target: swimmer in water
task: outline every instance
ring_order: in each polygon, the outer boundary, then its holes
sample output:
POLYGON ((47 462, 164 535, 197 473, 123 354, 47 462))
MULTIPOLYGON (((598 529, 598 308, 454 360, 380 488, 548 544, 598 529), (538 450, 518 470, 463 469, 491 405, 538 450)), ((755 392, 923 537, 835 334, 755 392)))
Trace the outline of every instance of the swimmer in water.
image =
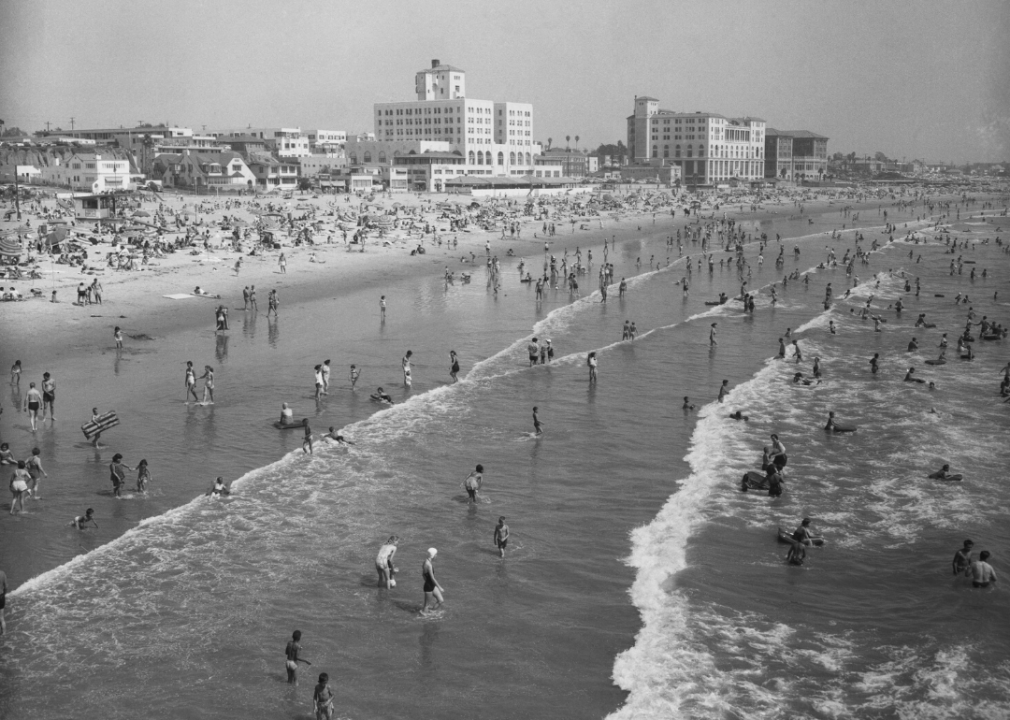
POLYGON ((70 524, 80 530, 84 530, 86 525, 89 523, 93 524, 96 529, 98 528, 97 522, 93 519, 94 511, 92 508, 88 508, 83 516, 78 516, 73 519, 70 524))
POLYGON ((303 418, 302 425, 304 429, 304 436, 302 446, 303 454, 313 454, 313 445, 312 432, 310 427, 308 418, 303 418))
POLYGON ((683 410, 688 411, 696 409, 696 405, 691 403, 688 396, 684 396, 683 400, 684 400, 682 407, 683 410))
POLYGON ((223 477, 219 476, 215 481, 215 483, 212 489, 208 494, 217 497, 230 495, 230 489, 224 484, 223 477))
POLYGON ((749 417, 743 414, 739 410, 732 413, 727 417, 738 421, 742 420, 745 421, 749 421, 749 417))
POLYGON ((950 480, 955 476, 950 472, 950 468, 949 464, 944 464, 941 469, 927 476, 928 479, 946 480, 950 480))
POLYGON ((337 433, 334 427, 330 426, 327 433, 322 439, 334 440, 340 445, 354 445, 355 443, 346 439, 343 435, 337 433))
POLYGON ((970 573, 970 565, 972 561, 972 550, 974 546, 974 542, 970 539, 966 539, 963 544, 963 548, 956 552, 952 562, 953 575, 963 575, 968 576, 970 573))
POLYGON ((909 367, 904 378, 904 382, 912 382, 922 384, 926 383, 923 379, 919 378, 913 376, 915 369, 914 367, 909 367))
POLYGON ((534 405, 533 410, 533 422, 535 430, 535 435, 539 436, 543 434, 543 430, 544 424, 539 420, 538 413, 538 407, 534 405))

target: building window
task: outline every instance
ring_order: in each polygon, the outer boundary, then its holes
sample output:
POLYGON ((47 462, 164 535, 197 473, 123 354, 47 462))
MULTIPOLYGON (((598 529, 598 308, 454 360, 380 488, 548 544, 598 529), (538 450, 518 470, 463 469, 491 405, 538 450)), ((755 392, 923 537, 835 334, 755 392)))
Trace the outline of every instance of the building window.
POLYGON ((372 160, 371 152, 369 151, 365 151, 364 153, 364 157, 363 159, 364 163, 370 163, 372 160))
POLYGON ((514 151, 510 153, 509 158, 509 162, 511 166, 516 164, 516 155, 514 151))

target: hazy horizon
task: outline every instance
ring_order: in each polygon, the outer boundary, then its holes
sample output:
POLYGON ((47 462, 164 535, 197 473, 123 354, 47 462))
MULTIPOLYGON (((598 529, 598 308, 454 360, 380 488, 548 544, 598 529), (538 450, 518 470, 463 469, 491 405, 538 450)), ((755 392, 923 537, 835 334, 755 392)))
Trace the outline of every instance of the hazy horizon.
POLYGON ((653 1, 556 3, 509 0, 495 4, 433 0, 427 3, 375 2, 363 10, 350 2, 235 0, 166 2, 101 0, 0 2, 0 119, 26 131, 60 127, 113 127, 166 122, 191 127, 295 126, 360 132, 373 130, 372 104, 414 98, 414 74, 436 58, 466 70, 470 97, 534 103, 534 139, 564 146, 566 135, 580 136, 580 148, 626 140, 625 122, 636 94, 657 97, 662 108, 764 118, 772 128, 809 130, 829 137, 829 152, 886 153, 889 157, 960 163, 1010 160, 1010 3, 993 0, 966 3, 901 0, 890 2, 663 2, 653 1))

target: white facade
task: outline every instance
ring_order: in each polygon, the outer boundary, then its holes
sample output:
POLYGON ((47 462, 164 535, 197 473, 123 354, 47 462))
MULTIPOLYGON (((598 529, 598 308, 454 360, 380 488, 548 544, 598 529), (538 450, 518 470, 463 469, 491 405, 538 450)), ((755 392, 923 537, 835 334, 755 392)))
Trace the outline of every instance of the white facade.
POLYGON ((450 143, 450 150, 459 151, 466 160, 467 174, 480 175, 523 175, 532 173, 537 147, 533 141, 533 107, 530 103, 496 102, 465 97, 465 71, 433 61, 433 67, 416 74, 417 101, 374 104, 375 140, 382 142, 415 142, 426 141, 450 143))
POLYGON ((648 97, 638 97, 635 104, 635 114, 628 117, 628 143, 634 162, 638 164, 675 165, 681 168, 683 180, 689 184, 713 184, 734 178, 750 181, 762 180, 764 175, 764 148, 766 121, 752 117, 730 118, 714 113, 682 113, 659 109, 658 100, 648 97))
POLYGON ((347 135, 346 131, 316 129, 306 129, 304 133, 308 139, 310 147, 342 146, 347 140, 347 135))
POLYGON ((129 160, 110 158, 104 160, 100 154, 76 153, 66 161, 66 176, 70 187, 95 193, 130 189, 131 172, 129 160))
POLYGON ((229 139, 256 139, 260 140, 280 157, 291 158, 309 155, 311 151, 308 136, 302 132, 299 127, 249 128, 216 131, 212 135, 222 142, 227 143, 229 139))

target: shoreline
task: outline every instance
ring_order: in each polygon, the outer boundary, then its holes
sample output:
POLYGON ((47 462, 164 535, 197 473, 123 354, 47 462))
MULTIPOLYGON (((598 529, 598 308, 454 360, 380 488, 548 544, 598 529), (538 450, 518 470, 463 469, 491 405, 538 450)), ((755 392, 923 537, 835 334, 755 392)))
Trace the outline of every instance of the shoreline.
MULTIPOLYGON (((31 346, 32 354, 24 357, 61 356, 61 349, 69 345, 89 344, 122 320, 125 333, 143 333, 155 339, 185 329, 214 328, 214 303, 223 304, 237 316, 243 286, 256 285, 259 304, 265 308, 268 289, 277 287, 282 307, 332 297, 339 300, 341 296, 370 288, 381 294, 384 285, 393 285, 420 272, 419 263, 446 265, 452 273, 465 268, 471 272, 483 264, 485 242, 491 242, 492 253, 505 263, 501 245, 516 250, 515 256, 538 261, 545 237, 501 238, 497 231, 479 231, 441 234, 443 238, 458 237, 459 247, 452 250, 435 245, 430 235, 423 238, 425 256, 410 256, 410 244, 421 238, 395 238, 387 248, 371 240, 362 254, 356 247, 350 253, 341 242, 298 247, 283 246, 289 265, 286 275, 277 271, 278 250, 256 260, 245 258, 239 276, 232 269, 238 253, 223 249, 208 256, 211 260, 191 259, 186 249, 165 257, 153 271, 111 271, 98 276, 104 287, 104 304, 76 307, 69 299, 77 282, 94 280, 93 274, 68 276, 55 284, 61 302, 53 304, 47 298, 54 281, 50 280, 43 297, 12 305, 2 304, 8 347, 31 346), (213 295, 174 300, 163 296, 173 293, 190 293, 197 285, 213 295), (460 257, 472 253, 478 258, 474 264, 460 262, 460 257), (310 252, 318 255, 321 262, 309 262, 310 252)), ((643 211, 614 219, 586 218, 589 229, 566 233, 562 222, 558 233, 549 239, 552 255, 583 245, 594 246, 615 235, 619 244, 710 220, 709 216, 678 216, 671 221, 668 210, 658 213, 643 211), (655 216, 662 224, 646 223, 655 216)), ((755 213, 735 205, 719 209, 718 215, 741 222, 759 222, 797 215, 823 215, 836 202, 825 199, 805 202, 802 214, 792 204, 765 204, 755 213)), ((523 235, 538 234, 541 221, 524 219, 523 235)), ((844 204, 859 213, 883 201, 844 204)))

